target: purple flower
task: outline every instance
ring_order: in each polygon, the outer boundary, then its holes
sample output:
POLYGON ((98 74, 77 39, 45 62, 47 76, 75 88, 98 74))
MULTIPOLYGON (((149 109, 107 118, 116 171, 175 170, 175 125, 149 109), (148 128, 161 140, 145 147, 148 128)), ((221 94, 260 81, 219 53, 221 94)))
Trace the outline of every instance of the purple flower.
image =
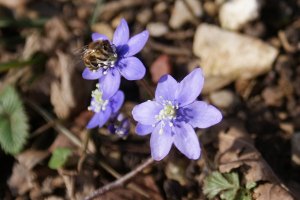
POLYGON ((119 90, 115 93, 111 92, 110 88, 102 84, 97 84, 96 86, 97 88, 93 91, 92 92, 92 98, 90 106, 89 105, 88 110, 92 111, 95 113, 94 115, 89 122, 87 126, 88 129, 94 128, 98 126, 99 128, 103 126, 109 119, 111 115, 117 113, 121 107, 124 101, 124 96, 123 92, 119 90))
POLYGON ((195 101, 202 89, 204 83, 204 79, 201 68, 196 68, 179 83, 170 75, 163 76, 159 81, 155 94, 155 100, 145 102, 134 107, 133 112, 132 110, 133 117, 138 123, 136 129, 137 135, 145 135, 152 132, 150 141, 151 153, 154 160, 162 160, 169 152, 173 143, 177 148, 181 152, 190 159, 199 159, 201 151, 197 135, 194 130, 194 128, 206 128, 220 122, 222 118, 221 112, 217 108, 202 101, 195 101))
POLYGON ((109 129, 110 133, 115 134, 120 137, 124 137, 123 138, 127 136, 129 132, 130 127, 130 123, 128 118, 125 117, 122 113, 118 113, 117 115, 112 118, 111 123, 108 127, 108 131, 109 129))
MULTIPOLYGON (((133 56, 142 50, 148 39, 149 35, 148 31, 144 31, 134 36, 129 39, 129 30, 127 22, 123 18, 119 25, 116 29, 113 36, 112 47, 110 51, 114 51, 111 55, 112 58, 105 61, 105 63, 99 59, 95 62, 103 62, 99 65, 99 69, 96 71, 91 71, 88 67, 84 70, 82 75, 84 79, 94 80, 95 79, 100 79, 101 83, 105 85, 110 85, 110 89, 115 92, 117 91, 120 85, 120 81, 121 75, 128 80, 139 80, 143 78, 145 74, 146 70, 142 62, 137 58, 133 56), (102 63, 105 67, 100 67, 102 63)), ((92 36, 93 41, 104 40, 109 40, 106 36, 98 33, 93 33, 92 36)))

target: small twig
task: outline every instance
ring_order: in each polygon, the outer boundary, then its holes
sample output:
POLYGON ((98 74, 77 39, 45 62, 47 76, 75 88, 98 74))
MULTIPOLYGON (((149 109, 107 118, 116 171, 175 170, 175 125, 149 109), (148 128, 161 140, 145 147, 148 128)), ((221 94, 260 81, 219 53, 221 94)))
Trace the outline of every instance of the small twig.
POLYGON ((68 138, 76 145, 80 147, 82 146, 82 144, 80 140, 75 136, 67 129, 58 122, 54 120, 54 118, 46 111, 35 103, 29 100, 26 100, 27 103, 37 112, 48 122, 54 122, 54 128, 59 132, 63 134, 68 138))
POLYGON ((194 11, 192 7, 187 1, 188 0, 183 0, 183 2, 185 6, 189 11, 192 16, 193 20, 192 18, 192 23, 197 26, 197 24, 198 26, 200 22, 199 18, 194 11))
POLYGON ((206 165, 206 166, 208 173, 210 173, 214 171, 215 169, 215 167, 212 161, 210 161, 208 157, 205 149, 201 142, 200 143, 201 153, 203 158, 206 165))
POLYGON ((169 32, 164 35, 165 38, 169 40, 186 40, 186 39, 194 37, 195 33, 195 31, 191 29, 187 29, 189 30, 182 30, 169 32))
POLYGON ((192 54, 191 50, 187 48, 173 47, 169 45, 165 45, 154 41, 155 40, 149 40, 148 45, 149 46, 154 50, 159 51, 165 53, 169 55, 182 56, 188 56, 188 57, 192 56, 192 54))
POLYGON ((152 2, 148 0, 120 0, 118 1, 110 1, 105 4, 101 12, 101 19, 105 21, 109 21, 116 15, 120 13, 120 11, 125 10, 128 8, 133 8, 137 6, 150 4, 152 2))
MULTIPOLYGON (((117 179, 121 178, 123 176, 120 174, 108 165, 105 163, 101 161, 99 161, 99 163, 103 169, 104 169, 113 176, 117 179)), ((133 183, 129 183, 127 187, 128 188, 142 195, 147 198, 149 198, 149 195, 140 188, 140 187, 133 183)))
POLYGON ((34 131, 33 132, 30 136, 30 138, 33 138, 44 132, 49 129, 53 127, 55 123, 54 121, 50 121, 52 122, 47 122, 47 123, 41 126, 34 131))
POLYGON ((85 135, 84 141, 83 143, 83 147, 81 153, 80 158, 78 162, 77 169, 79 173, 82 169, 82 167, 84 160, 85 160, 88 146, 88 144, 90 137, 90 132, 88 131, 85 135))
POLYGON ((285 51, 289 53, 295 53, 297 50, 297 48, 291 45, 288 40, 285 33, 283 32, 285 31, 279 31, 278 36, 279 39, 285 51))
POLYGON ((104 3, 104 0, 97 0, 96 5, 93 12, 90 22, 90 26, 91 26, 96 23, 97 20, 101 12, 101 7, 104 3))
POLYGON ((140 84, 146 91, 151 98, 154 98, 154 93, 152 89, 151 89, 149 85, 146 81, 145 79, 141 79, 143 80, 139 80, 138 83, 140 83, 140 84))
POLYGON ((113 182, 110 183, 94 191, 91 195, 86 197, 85 200, 91 200, 103 194, 108 191, 122 186, 128 181, 139 173, 147 167, 151 165, 154 161, 152 158, 148 158, 147 160, 138 166, 133 170, 122 177, 113 182))
MULTIPOLYGON (((86 137, 84 143, 84 144, 76 137, 74 136, 72 132, 67 129, 63 126, 58 123, 44 110, 34 103, 28 100, 27 99, 27 103, 35 110, 41 115, 43 116, 45 120, 49 122, 53 122, 53 124, 54 128, 63 133, 66 137, 70 139, 71 142, 80 148, 83 147, 83 149, 85 152, 85 153, 89 150, 87 150, 89 138, 89 136, 86 137)), ((100 164, 103 168, 105 170, 117 179, 122 178, 122 176, 112 168, 110 166, 103 162, 100 163, 100 164)), ((133 190, 146 197, 148 197, 149 196, 136 185, 135 184, 131 184, 127 186, 133 190)), ((78 171, 82 170, 81 169, 81 164, 78 164, 78 171)), ((83 156, 83 160, 80 162, 83 162, 84 158, 83 156)))
POLYGON ((69 197, 71 200, 75 200, 75 197, 74 192, 75 194, 74 185, 74 179, 73 175, 66 175, 62 169, 59 169, 58 172, 63 179, 64 182, 67 190, 67 193, 69 197))

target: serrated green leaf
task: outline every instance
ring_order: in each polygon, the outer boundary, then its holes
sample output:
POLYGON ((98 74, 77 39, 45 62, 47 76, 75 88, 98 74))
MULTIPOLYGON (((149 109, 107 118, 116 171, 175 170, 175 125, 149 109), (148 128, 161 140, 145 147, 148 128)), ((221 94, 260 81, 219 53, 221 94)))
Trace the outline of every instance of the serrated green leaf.
POLYGON ((238 194, 236 200, 252 200, 252 198, 250 190, 246 189, 241 189, 238 194))
POLYGON ((206 196, 210 199, 211 199, 220 194, 224 197, 223 199, 229 200, 234 199, 240 187, 239 182, 239 178, 237 173, 230 173, 220 174, 222 173, 216 171, 211 174, 207 177, 205 178, 203 191, 206 196))
POLYGON ((248 182, 250 183, 246 183, 246 187, 245 185, 246 189, 250 190, 256 187, 257 185, 257 183, 255 182, 248 182))
POLYGON ((0 96, 0 145, 4 151, 10 154, 16 154, 20 152, 24 145, 28 136, 28 120, 24 110, 23 104, 16 91, 13 87, 7 86, 1 91, 0 96))
POLYGON ((63 167, 67 161, 69 156, 70 156, 72 152, 69 148, 65 148, 59 147, 53 151, 52 155, 48 164, 49 168, 53 169, 57 169, 63 167))
POLYGON ((220 199, 229 200, 235 200, 236 195, 238 191, 238 189, 228 189, 230 190, 223 191, 220 196, 222 198, 220 199))

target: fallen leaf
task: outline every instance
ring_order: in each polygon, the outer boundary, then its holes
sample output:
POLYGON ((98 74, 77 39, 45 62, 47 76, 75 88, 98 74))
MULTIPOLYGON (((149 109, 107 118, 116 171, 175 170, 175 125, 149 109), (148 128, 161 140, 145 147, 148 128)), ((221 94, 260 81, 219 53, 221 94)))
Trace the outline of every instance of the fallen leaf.
POLYGON ((152 81, 153 83, 157 83, 161 77, 162 76, 166 74, 170 74, 171 72, 171 66, 170 59, 168 55, 162 54, 164 55, 160 55, 152 64, 150 68, 151 78, 152 76, 152 81))
POLYGON ((261 185, 257 188, 254 191, 253 198, 256 200, 292 200, 294 199, 288 192, 278 185, 270 184, 271 183, 268 183, 261 185))
POLYGON ((50 152, 38 150, 32 149, 28 149, 17 156, 17 161, 18 159, 19 163, 26 167, 28 170, 32 170, 36 165, 42 161, 47 157, 48 157, 49 153, 50 152))
MULTIPOLYGON (((268 192, 272 187, 277 189, 272 191, 272 195, 276 196, 276 192, 281 198, 277 199, 293 199, 292 195, 287 191, 287 189, 274 173, 270 167, 253 144, 253 142, 249 135, 244 128, 241 123, 235 122, 237 123, 233 124, 227 132, 221 132, 219 135, 219 151, 217 156, 217 160, 219 164, 219 171, 223 173, 227 172, 231 172, 233 170, 238 171, 242 174, 244 178, 246 183, 250 183, 254 182, 258 183, 257 187, 258 191, 260 191, 265 194, 268 194, 268 192), (266 183, 272 186, 264 189, 266 183), (258 184, 263 180, 264 184, 258 184)), ((260 200, 265 199, 274 199, 270 196, 265 196, 260 200)))

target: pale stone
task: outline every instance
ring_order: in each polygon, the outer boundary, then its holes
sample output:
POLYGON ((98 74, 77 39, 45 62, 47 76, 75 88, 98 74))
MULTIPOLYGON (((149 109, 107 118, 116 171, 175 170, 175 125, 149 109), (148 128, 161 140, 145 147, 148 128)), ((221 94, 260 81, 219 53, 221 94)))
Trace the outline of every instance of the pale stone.
POLYGON ((184 0, 176 0, 174 8, 172 12, 171 17, 169 23, 170 27, 176 29, 180 28, 183 25, 188 22, 190 22, 194 20, 194 16, 199 17, 201 17, 203 13, 201 5, 199 0, 185 0, 186 4, 190 7, 189 8, 187 7, 183 1, 184 0), (193 14, 191 12, 192 10, 193 14))
POLYGON ((222 90, 213 92, 209 95, 209 99, 210 99, 212 104, 217 107, 220 108, 229 108, 233 106, 237 101, 237 98, 232 91, 228 90, 222 90))
POLYGON ((152 16, 152 12, 151 9, 145 9, 143 10, 137 14, 137 21, 141 23, 143 25, 147 24, 150 20, 152 16))
POLYGON ((147 30, 149 31, 150 35, 154 37, 158 37, 162 36, 168 32, 169 31, 168 28, 165 24, 158 22, 154 23, 149 23, 147 26, 147 30))
POLYGON ((222 5, 220 9, 219 16, 220 22, 222 27, 231 30, 237 30, 241 28, 247 23, 257 18, 258 18, 259 14, 260 5, 259 0, 235 0, 231 1, 228 1, 222 5))
POLYGON ((271 69, 273 63, 278 53, 277 49, 258 39, 224 30, 214 25, 202 24, 198 26, 195 36, 193 46, 193 51, 196 56, 200 57, 199 64, 202 68, 206 79, 203 92, 206 93, 220 88, 238 79, 251 79, 267 72, 271 69))

